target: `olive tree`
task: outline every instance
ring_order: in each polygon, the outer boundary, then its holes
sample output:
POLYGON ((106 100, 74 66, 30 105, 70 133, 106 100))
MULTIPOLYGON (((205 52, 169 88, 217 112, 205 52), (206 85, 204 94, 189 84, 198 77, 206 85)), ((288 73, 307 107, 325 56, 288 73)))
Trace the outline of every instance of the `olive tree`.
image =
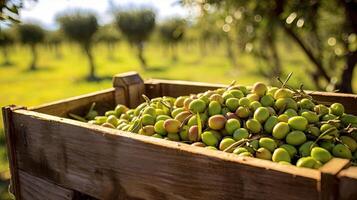
POLYGON ((162 24, 160 25, 159 30, 160 35, 163 42, 171 47, 173 52, 173 60, 176 60, 177 58, 176 50, 177 44, 183 40, 186 24, 185 20, 179 18, 175 18, 166 21, 162 24))
POLYGON ((10 46, 14 43, 14 39, 11 34, 8 30, 4 30, 0 31, 0 47, 2 50, 4 61, 3 65, 9 65, 12 63, 9 61, 8 54, 8 50, 10 46))
POLYGON ((101 27, 100 28, 96 35, 95 34, 95 39, 97 43, 101 43, 105 45, 107 47, 108 55, 108 59, 111 60, 114 58, 113 51, 114 53, 117 44, 120 40, 120 35, 116 29, 114 29, 114 27, 110 25, 106 25, 101 27))
POLYGON ((193 3, 200 4, 204 6, 214 6, 214 10, 225 9, 229 8, 235 10, 240 21, 242 18, 244 23, 239 23, 240 30, 252 30, 255 36, 253 40, 258 41, 262 45, 256 49, 270 49, 270 52, 262 53, 262 56, 275 61, 275 66, 280 65, 280 58, 277 43, 279 39, 278 34, 281 33, 285 35, 297 46, 310 62, 312 68, 306 68, 307 74, 315 84, 317 89, 325 89, 332 90, 335 88, 342 92, 352 92, 352 83, 355 66, 357 65, 357 47, 355 49, 357 29, 357 1, 342 0, 340 1, 335 0, 315 1, 293 0, 270 0, 264 1, 254 0, 250 1, 226 0, 208 0, 204 1, 194 0, 181 0, 182 3, 193 3), (257 30, 261 33, 256 34, 257 30))
POLYGON ((94 35, 98 29, 98 25, 96 16, 93 13, 85 11, 77 11, 72 13, 65 13, 58 15, 57 19, 64 34, 70 39, 79 44, 86 54, 88 58, 89 64, 89 73, 87 79, 91 81, 99 79, 96 76, 94 60, 92 53, 92 49, 93 39, 92 41, 94 35))
POLYGON ((63 41, 63 36, 61 32, 59 31, 51 31, 46 34, 46 38, 45 41, 49 48, 53 50, 56 56, 56 58, 61 58, 62 56, 61 52, 60 51, 60 47, 63 41))
POLYGON ((20 42, 25 45, 27 45, 30 47, 32 55, 32 61, 30 65, 30 70, 36 70, 37 68, 36 64, 37 64, 38 55, 37 52, 37 48, 38 44, 42 43, 45 37, 45 33, 43 29, 38 25, 32 24, 20 24, 17 28, 19 36, 20 42))
POLYGON ((146 9, 140 10, 131 10, 118 12, 116 16, 116 22, 117 26, 122 33, 131 45, 135 46, 138 51, 138 57, 141 63, 142 68, 145 69, 147 68, 147 64, 143 54, 144 50, 144 44, 149 38, 155 27, 155 18, 156 18, 155 14, 152 10, 146 9))

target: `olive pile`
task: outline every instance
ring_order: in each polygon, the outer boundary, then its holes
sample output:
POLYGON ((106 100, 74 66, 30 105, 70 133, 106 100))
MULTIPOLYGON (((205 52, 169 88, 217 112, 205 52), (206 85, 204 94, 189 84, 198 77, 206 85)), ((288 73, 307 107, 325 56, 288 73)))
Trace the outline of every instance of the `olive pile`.
POLYGON ((337 157, 357 160, 357 117, 346 113, 343 105, 339 103, 334 103, 330 107, 317 103, 306 93, 284 87, 268 87, 262 83, 258 82, 249 90, 243 86, 232 86, 202 93, 175 98, 171 97, 162 97, 150 99, 144 96, 146 101, 134 109, 129 109, 123 105, 117 105, 115 109, 106 112, 104 116, 95 116, 96 113, 88 113, 87 118, 90 123, 149 136, 175 141, 179 141, 193 145, 235 154, 239 156, 248 156, 273 161, 282 164, 293 164, 299 167, 319 168, 333 157, 337 157))

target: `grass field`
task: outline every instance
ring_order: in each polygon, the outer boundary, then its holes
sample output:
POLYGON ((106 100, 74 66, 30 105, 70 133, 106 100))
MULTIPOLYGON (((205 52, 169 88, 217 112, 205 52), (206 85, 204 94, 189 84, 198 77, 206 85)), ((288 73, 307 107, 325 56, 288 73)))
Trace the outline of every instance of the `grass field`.
MULTIPOLYGON (((37 71, 28 71, 27 68, 31 60, 29 49, 18 47, 13 50, 10 58, 13 65, 9 66, 0 66, 0 107, 10 104, 24 105, 28 107, 94 91, 111 87, 111 78, 113 74, 129 71, 137 71, 146 79, 150 78, 177 79, 207 82, 222 83, 229 83, 234 79, 240 84, 249 85, 259 80, 265 82, 269 82, 262 78, 257 71, 257 67, 264 67, 263 63, 248 54, 237 54, 238 67, 232 68, 227 58, 223 47, 210 47, 206 56, 202 57, 198 48, 194 47, 189 48, 183 47, 179 48, 178 60, 174 63, 167 50, 160 48, 160 46, 152 44, 147 47, 146 55, 149 66, 149 70, 143 71, 139 64, 132 49, 125 44, 120 44, 115 52, 114 59, 108 60, 108 53, 105 47, 99 46, 94 49, 95 59, 98 75, 103 78, 103 81, 97 82, 87 82, 84 78, 88 71, 86 58, 78 48, 74 45, 67 45, 62 47, 62 51, 63 55, 62 59, 57 59, 54 53, 44 47, 39 48, 39 59, 37 71)), ((303 83, 309 89, 314 89, 312 84, 304 72, 313 67, 299 51, 297 47, 291 46, 280 45, 280 51, 285 73, 293 71, 294 75, 290 83, 296 86, 299 83, 303 83)), ((0 123, 0 181, 0 190, 5 191, 9 174, 5 150, 5 144, 2 131, 2 123, 0 123)), ((0 199, 5 199, 9 198, 5 192, 2 192, 0 199)), ((355 91, 357 88, 357 81, 354 84, 355 91)), ((0 56, 0 64, 4 59, 0 56)))

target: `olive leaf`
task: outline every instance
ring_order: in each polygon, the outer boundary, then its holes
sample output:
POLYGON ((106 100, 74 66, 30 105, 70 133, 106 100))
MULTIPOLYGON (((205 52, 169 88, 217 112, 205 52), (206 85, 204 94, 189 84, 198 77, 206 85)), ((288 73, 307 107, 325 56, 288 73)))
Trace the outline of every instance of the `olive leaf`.
POLYGON ((88 121, 84 118, 78 115, 71 113, 67 114, 72 118, 82 122, 86 122, 88 121))
POLYGON ((259 139, 265 135, 256 135, 249 139, 242 139, 238 141, 237 141, 229 146, 225 149, 224 148, 223 152, 229 152, 233 150, 235 148, 243 146, 247 143, 257 139, 259 139))
POLYGON ((319 140, 323 138, 322 137, 326 136, 327 135, 333 131, 337 130, 336 129, 335 127, 332 127, 328 129, 316 138, 316 139, 310 147, 310 151, 312 148, 313 147, 314 147, 319 140))
POLYGON ((236 80, 233 80, 228 86, 223 89, 227 91, 228 90, 236 84, 236 80))
POLYGON ((198 112, 197 113, 197 121, 198 131, 198 135, 201 136, 202 132, 202 123, 201 118, 198 112))

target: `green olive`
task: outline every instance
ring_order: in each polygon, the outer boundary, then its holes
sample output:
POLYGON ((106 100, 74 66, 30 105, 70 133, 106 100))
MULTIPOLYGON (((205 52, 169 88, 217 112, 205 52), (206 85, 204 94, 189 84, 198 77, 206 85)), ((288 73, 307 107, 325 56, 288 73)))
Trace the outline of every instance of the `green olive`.
POLYGON ((190 102, 189 106, 189 110, 193 113, 201 113, 205 111, 206 107, 206 102, 202 101, 204 100, 198 99, 193 100, 192 102, 190 102))
POLYGON ((208 108, 208 112, 209 116, 211 116, 216 115, 221 113, 221 104, 219 102, 215 101, 211 101, 209 104, 208 108))
POLYGON ((290 109, 285 110, 284 114, 285 114, 290 118, 298 115, 298 114, 294 109, 288 108, 290 109))
POLYGON ((258 151, 255 152, 255 156, 258 158, 267 160, 271 160, 272 158, 272 153, 267 149, 263 147, 260 148, 256 150, 258 151))
POLYGON ((259 96, 262 96, 266 94, 264 93, 266 93, 268 89, 266 85, 265 84, 261 82, 258 82, 254 84, 252 88, 252 92, 259 96))
POLYGON ((226 105, 230 111, 235 112, 239 105, 239 99, 237 98, 230 98, 226 100, 226 105))
POLYGON ((180 132, 179 133, 180 137, 182 141, 187 141, 189 140, 188 135, 189 127, 186 125, 182 127, 180 132))
POLYGON ((241 140, 242 139, 247 139, 249 136, 249 131, 248 133, 247 129, 243 128, 238 128, 238 129, 234 131, 233 136, 233 138, 237 141, 241 140))
POLYGON ((266 137, 262 137, 264 138, 260 138, 259 141, 259 146, 262 147, 266 148, 267 149, 271 152, 272 152, 277 148, 277 144, 273 139, 266 137))
POLYGON ((272 157, 272 161, 277 162, 283 161, 288 162, 290 163, 291 161, 290 155, 289 155, 288 151, 287 151, 283 148, 278 148, 274 150, 272 157))
POLYGON ((335 145, 332 151, 333 156, 341 158, 351 159, 352 158, 352 154, 350 149, 346 146, 342 144, 338 144, 336 145, 335 145))
POLYGON ((342 116, 342 113, 343 115, 345 108, 344 110, 344 106, 340 103, 334 103, 330 106, 329 111, 329 113, 337 116, 342 116))
POLYGON ((300 131, 293 131, 289 133, 288 134, 286 137, 286 141, 287 143, 292 145, 294 146, 298 146, 302 144, 306 141, 306 134, 305 136, 304 132, 300 131))
POLYGON ((223 97, 219 94, 214 94, 210 96, 210 101, 216 101, 221 104, 225 103, 224 102, 224 101, 223 97))
POLYGON ((323 148, 319 147, 316 147, 312 148, 311 152, 311 156, 316 160, 322 162, 320 163, 325 163, 329 161, 329 160, 333 158, 332 157, 330 153, 330 152, 323 148))
POLYGON ((248 121, 247 119, 246 125, 247 129, 251 131, 253 133, 259 133, 261 131, 262 127, 260 123, 255 119, 249 119, 248 121))
POLYGON ((238 156, 245 157, 253 157, 253 155, 249 152, 243 152, 239 154, 238 155, 238 156))
POLYGON ((356 151, 357 147, 357 142, 352 138, 348 136, 340 136, 340 141, 341 139, 342 143, 346 145, 351 151, 352 152, 356 151))
POLYGON ((312 170, 315 166, 317 161, 312 157, 308 156, 310 157, 303 157, 298 160, 296 164, 297 167, 299 167, 312 168, 312 170))
POLYGON ((276 99, 285 98, 291 98, 293 97, 293 93, 289 90, 285 88, 281 88, 277 90, 276 91, 274 95, 275 100, 276 99))
POLYGON ((239 154, 244 152, 248 152, 249 151, 245 148, 243 147, 239 147, 235 149, 234 149, 233 153, 239 155, 239 154))
POLYGON ((317 123, 319 121, 319 117, 318 116, 315 112, 310 111, 306 111, 302 113, 301 116, 305 117, 307 119, 308 123, 313 124, 313 123, 317 123))
POLYGON ((303 109, 312 110, 315 106, 315 104, 309 99, 305 98, 301 100, 300 100, 299 104, 298 102, 300 108, 303 109))
POLYGON ((275 105, 274 104, 274 100, 275 101, 273 97, 274 96, 268 95, 263 96, 260 100, 260 104, 261 102, 262 106, 266 107, 275 105))
POLYGON ((164 121, 162 120, 160 120, 156 122, 154 126, 155 132, 163 136, 166 136, 167 134, 166 130, 164 126, 164 121))
POLYGON ((293 129, 302 131, 306 130, 308 123, 307 119, 301 116, 297 116, 289 118, 288 122, 289 126, 293 129))
POLYGON ((284 139, 289 132, 290 130, 288 123, 284 122, 280 122, 274 126, 272 133, 273 137, 277 139, 284 139))
POLYGON ((202 138, 203 143, 204 143, 208 146, 217 146, 217 145, 219 141, 213 132, 209 131, 204 131, 206 132, 203 132, 201 136, 202 138))
POLYGON ((247 107, 240 106, 240 108, 239 106, 235 113, 239 118, 245 118, 249 117, 250 113, 250 109, 247 107))
POLYGON ((233 135, 234 131, 241 127, 240 121, 236 119, 235 119, 231 118, 233 119, 229 119, 226 121, 225 128, 225 129, 229 135, 233 135))
POLYGON ((316 143, 315 145, 313 141, 308 141, 306 142, 299 147, 299 152, 300 156, 305 157, 310 156, 311 149, 314 147, 317 147, 316 143))
POLYGON ((270 116, 266 121, 264 125, 264 131, 268 133, 272 133, 273 129, 279 122, 278 118, 275 116, 270 116))
POLYGON ((144 126, 147 125, 154 125, 155 123, 155 119, 152 115, 148 114, 144 114, 142 117, 142 123, 144 126))
POLYGON ((240 106, 249 107, 250 103, 250 100, 248 98, 244 97, 240 99, 239 100, 239 104, 240 106))
POLYGON ((226 138, 222 139, 219 145, 219 149, 222 151, 223 151, 237 141, 233 140, 235 139, 229 138, 226 138))
POLYGON ((294 157, 297 153, 297 149, 293 146, 288 144, 284 144, 279 147, 280 148, 284 148, 289 154, 291 159, 294 158, 294 157))
POLYGON ((263 123, 268 119, 270 115, 269 110, 265 107, 260 107, 256 109, 254 113, 253 118, 257 120, 258 122, 263 123))
POLYGON ((229 93, 233 95, 234 97, 239 99, 243 97, 244 97, 244 93, 240 90, 236 89, 232 89, 228 91, 230 92, 229 93))

